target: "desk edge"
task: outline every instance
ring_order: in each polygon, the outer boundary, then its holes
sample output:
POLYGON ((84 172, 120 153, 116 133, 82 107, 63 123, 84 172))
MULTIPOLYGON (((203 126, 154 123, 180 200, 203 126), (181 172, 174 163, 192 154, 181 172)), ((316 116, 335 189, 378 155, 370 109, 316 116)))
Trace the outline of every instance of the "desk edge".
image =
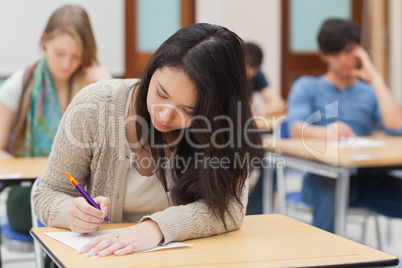
MULTIPOLYGON (((32 236, 35 241, 34 242, 38 243, 38 244, 49 256, 55 263, 58 267, 62 268, 66 268, 65 267, 62 263, 50 250, 36 234, 31 228, 30 233, 31 237, 32 236)), ((35 253, 35 259, 36 257, 36 251, 35 253)))

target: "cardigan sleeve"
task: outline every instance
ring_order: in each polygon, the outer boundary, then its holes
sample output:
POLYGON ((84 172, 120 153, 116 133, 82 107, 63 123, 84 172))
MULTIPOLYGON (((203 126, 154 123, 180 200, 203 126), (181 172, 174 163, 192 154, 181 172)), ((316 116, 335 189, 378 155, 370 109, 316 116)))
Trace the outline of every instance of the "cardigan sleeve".
POLYGON ((248 180, 247 180, 243 189, 241 199, 241 205, 233 199, 228 206, 233 219, 227 214, 225 217, 227 228, 226 230, 224 225, 220 218, 216 217, 203 201, 201 200, 186 205, 174 206, 170 207, 164 210, 142 218, 140 222, 150 219, 156 222, 160 228, 164 236, 164 244, 174 241, 181 241, 191 239, 204 237, 221 234, 227 231, 231 231, 239 229, 244 219, 248 198, 248 180))
POLYGON ((68 210, 74 198, 80 196, 79 192, 74 188, 64 174, 68 172, 83 186, 87 185, 90 175, 90 167, 92 160, 92 150, 100 144, 98 116, 100 118, 98 104, 101 100, 99 94, 93 94, 96 86, 90 85, 82 90, 76 95, 63 116, 53 143, 46 170, 34 195, 35 212, 39 219, 47 226, 69 228, 68 217, 68 210))

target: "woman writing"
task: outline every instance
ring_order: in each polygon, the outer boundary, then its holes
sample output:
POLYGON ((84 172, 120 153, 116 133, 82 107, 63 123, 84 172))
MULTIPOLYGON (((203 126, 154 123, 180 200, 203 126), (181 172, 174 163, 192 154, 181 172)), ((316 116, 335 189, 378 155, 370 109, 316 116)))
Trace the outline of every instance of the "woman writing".
POLYGON ((113 222, 136 221, 140 223, 114 233, 96 238, 80 250, 92 256, 122 255, 155 247, 159 244, 218 234, 239 228, 244 217, 248 191, 247 178, 252 160, 259 159, 261 154, 259 133, 245 130, 255 128, 250 109, 250 85, 247 78, 244 60, 244 42, 234 33, 223 27, 207 24, 195 24, 179 30, 161 45, 148 62, 139 80, 115 80, 96 83, 80 91, 67 110, 57 133, 47 169, 34 196, 35 211, 41 221, 47 225, 68 228, 75 232, 85 233, 95 231, 106 215, 113 222), (64 174, 67 170, 88 192, 98 204, 101 210, 96 209, 75 191, 64 174))

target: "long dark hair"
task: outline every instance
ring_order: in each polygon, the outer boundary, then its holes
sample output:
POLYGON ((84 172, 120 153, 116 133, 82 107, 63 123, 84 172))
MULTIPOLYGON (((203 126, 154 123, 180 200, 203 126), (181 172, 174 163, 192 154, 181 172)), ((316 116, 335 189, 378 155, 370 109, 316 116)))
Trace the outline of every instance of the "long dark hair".
POLYGON ((349 44, 353 43, 360 44, 360 30, 356 23, 350 20, 339 19, 335 18, 332 18, 325 20, 321 27, 317 38, 320 49, 326 54, 335 54, 339 52, 343 49, 349 44))
MULTIPOLYGON (((228 206, 230 200, 234 200, 241 204, 242 191, 250 170, 250 161, 262 155, 260 147, 261 141, 259 134, 254 132, 244 133, 246 122, 249 129, 256 128, 251 113, 251 86, 247 78, 244 57, 246 49, 243 40, 234 33, 223 27, 204 23, 199 23, 181 29, 174 34, 161 45, 148 62, 140 78, 135 101, 136 115, 145 119, 148 123, 148 137, 142 137, 148 140, 148 146, 151 138, 157 143, 166 144, 166 136, 153 127, 147 108, 146 103, 149 84, 152 76, 156 70, 164 67, 175 68, 186 73, 195 86, 197 93, 197 101, 194 112, 194 116, 201 116, 208 119, 209 124, 203 120, 193 120, 189 128, 180 130, 186 132, 176 146, 172 175, 175 182, 170 190, 168 187, 165 168, 157 167, 157 174, 166 191, 171 191, 172 199, 175 205, 184 205, 202 199, 208 207, 220 218, 226 227, 225 214, 233 218, 228 206), (212 158, 219 159, 225 159, 225 166, 214 167, 208 163, 212 158), (189 168, 185 168, 176 162, 178 158, 193 161, 189 168), (206 162, 197 164, 194 160, 201 154, 206 162), (208 132, 195 133, 194 129, 208 129, 208 132)), ((152 158, 157 159, 165 156, 163 148, 150 147, 152 158)), ((137 137, 141 137, 142 133, 141 125, 137 121, 137 137)))

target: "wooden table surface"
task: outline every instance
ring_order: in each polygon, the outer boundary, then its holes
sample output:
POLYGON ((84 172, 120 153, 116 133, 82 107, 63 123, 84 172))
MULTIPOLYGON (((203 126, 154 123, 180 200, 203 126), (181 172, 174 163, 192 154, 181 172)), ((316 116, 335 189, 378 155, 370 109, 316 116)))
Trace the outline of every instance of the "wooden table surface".
POLYGON ((336 166, 346 167, 350 168, 357 167, 362 168, 367 167, 402 166, 402 136, 387 136, 383 134, 377 134, 369 137, 362 137, 376 140, 383 141, 385 146, 381 147, 366 147, 344 148, 331 145, 329 142, 323 140, 313 139, 291 139, 275 140, 274 136, 265 139, 265 145, 268 150, 273 151, 280 151, 283 153, 291 155, 327 163, 336 166))
POLYGON ((40 176, 45 172, 46 166, 48 159, 47 157, 36 157, 28 158, 22 157, 20 158, 14 158, 10 159, 0 160, 0 174, 3 180, 11 179, 9 180, 18 179, 35 179, 40 176), (7 178, 7 174, 8 175, 12 174, 20 174, 20 178, 7 178))
MULTIPOLYGON (((31 233, 38 242, 64 267, 94 267, 98 268, 123 267, 309 267, 326 266, 347 267, 390 266, 398 264, 398 258, 327 232, 284 216, 272 214, 264 215, 246 216, 241 229, 221 235, 185 241, 193 246, 120 256, 96 257, 90 258, 82 254, 78 254, 75 250, 45 235, 44 232, 53 232, 68 231, 62 229, 45 227, 32 229, 31 233)), ((120 228, 130 224, 103 224, 100 229, 115 228, 120 228)))
POLYGON ((285 120, 286 116, 285 112, 281 112, 279 113, 272 114, 265 116, 254 116, 255 121, 258 129, 262 131, 270 132, 274 131, 281 121, 285 120))

